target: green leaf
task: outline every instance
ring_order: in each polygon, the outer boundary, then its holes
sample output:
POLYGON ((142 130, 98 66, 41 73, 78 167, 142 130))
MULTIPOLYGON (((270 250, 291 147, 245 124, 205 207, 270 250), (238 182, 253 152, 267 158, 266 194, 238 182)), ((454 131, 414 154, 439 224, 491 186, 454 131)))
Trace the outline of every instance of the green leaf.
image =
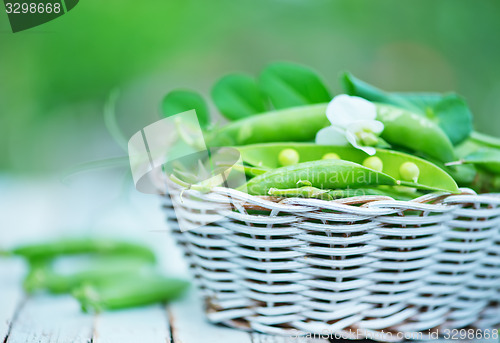
POLYGON ((461 162, 468 164, 473 164, 481 167, 486 170, 496 174, 500 174, 500 149, 490 148, 482 148, 477 151, 472 153, 464 158, 461 162))
POLYGON ((356 96, 364 98, 373 102, 379 102, 383 103, 394 104, 395 99, 390 96, 390 94, 358 79, 351 74, 346 72, 341 75, 341 84, 345 91, 349 95, 356 96))
POLYGON ((428 110, 431 110, 442 100, 443 96, 438 93, 429 93, 423 92, 421 93, 388 93, 394 103, 402 107, 405 107, 417 113, 422 114, 431 119, 437 119, 433 112, 428 110))
POLYGON ((413 112, 426 117, 432 120, 440 126, 454 145, 456 145, 468 138, 472 131, 472 115, 464 99, 455 93, 446 94, 432 93, 392 93, 381 90, 366 83, 356 78, 349 73, 344 73, 341 78, 341 82, 346 92, 350 95, 354 95, 359 96, 374 102, 380 102, 393 105, 407 109, 413 112))
POLYGON ((162 113, 165 118, 176 114, 194 109, 195 110, 201 127, 205 128, 209 125, 210 121, 209 113, 207 105, 201 95, 193 91, 187 90, 182 90, 174 90, 168 93, 163 100, 161 107, 162 113))
POLYGON ((495 148, 500 149, 500 138, 491 136, 481 133, 474 131, 471 134, 471 140, 476 143, 482 146, 491 147, 495 148))
POLYGON ((322 81, 314 71, 306 67, 295 64, 283 62, 274 63, 266 67, 261 73, 259 81, 261 88, 269 97, 273 105, 276 109, 280 109, 298 106, 327 102, 331 100, 331 95, 322 81))
POLYGON ((257 113, 265 112, 266 108, 263 96, 256 81, 253 77, 243 74, 235 74, 227 75, 221 78, 212 88, 212 99, 219 110, 227 119, 236 120, 250 116, 257 113))

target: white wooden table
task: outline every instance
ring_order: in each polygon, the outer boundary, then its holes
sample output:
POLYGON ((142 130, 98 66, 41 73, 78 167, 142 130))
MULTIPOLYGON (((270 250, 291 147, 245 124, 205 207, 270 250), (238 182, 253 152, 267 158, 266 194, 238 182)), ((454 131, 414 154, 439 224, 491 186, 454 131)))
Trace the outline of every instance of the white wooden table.
POLYGON ((288 339, 244 332, 207 323, 201 309, 201 302, 194 290, 181 300, 167 306, 159 305, 120 311, 107 312, 95 315, 82 313, 77 302, 69 296, 39 295, 28 297, 23 294, 20 285, 24 267, 20 261, 1 261, 0 266, 1 273, 0 290, 0 342, 13 343, 35 342, 86 343, 118 343, 137 342, 160 343, 170 342, 181 343, 210 342, 226 343, 277 342, 306 342, 306 340, 288 339))
MULTIPOLYGON (((21 260, 0 258, 0 343, 48 342, 59 343, 126 343, 130 342, 163 343, 198 343, 202 342, 233 343, 303 343, 307 342, 324 343, 328 341, 278 337, 240 331, 210 324, 206 320, 202 311, 202 302, 193 288, 183 299, 166 306, 159 305, 120 311, 108 312, 96 315, 82 313, 77 302, 69 296, 36 295, 28 297, 23 293, 21 283, 27 268, 21 260)), ((102 235, 143 240, 155 248, 162 263, 161 268, 171 275, 189 278, 187 270, 180 253, 166 231, 164 216, 160 209, 159 199, 130 190, 120 193, 121 180, 113 176, 107 180, 100 175, 67 187, 55 182, 20 180, 0 178, 0 250, 22 243, 66 236, 85 234, 102 235)))
MULTIPOLYGON (((81 312, 77 301, 70 296, 54 296, 46 294, 39 294, 27 297, 22 290, 22 282, 27 268, 22 260, 0 258, 0 343, 48 342, 59 343, 124 343, 131 342, 162 343, 171 342, 182 343, 215 342, 221 343, 282 342, 306 342, 306 340, 293 340, 240 331, 207 323, 202 310, 202 302, 194 288, 182 299, 167 306, 161 305, 97 314, 86 314, 81 312)), ((160 257, 161 268, 170 275, 189 278, 189 274, 180 252, 168 234, 159 199, 138 193, 130 188, 123 192, 121 179, 113 177, 103 179, 103 175, 88 177, 68 187, 56 181, 34 180, 18 180, 0 177, 0 249, 5 249, 19 244, 61 237, 90 234, 141 240, 152 246, 160 257)))
MULTIPOLYGON (((135 342, 162 343, 169 342, 184 343, 207 342, 231 343, 236 342, 286 342, 285 338, 280 338, 248 333, 212 325, 206 322, 201 309, 201 302, 193 291, 181 300, 167 306, 158 305, 128 310, 108 312, 95 315, 82 313, 77 302, 69 296, 60 296, 40 295, 27 297, 21 292, 20 282, 24 266, 18 261, 1 261, 0 266, 1 272, 0 295, 0 341, 9 343, 42 342, 120 343, 135 342)), ((288 342, 301 342, 295 339, 288 342)))

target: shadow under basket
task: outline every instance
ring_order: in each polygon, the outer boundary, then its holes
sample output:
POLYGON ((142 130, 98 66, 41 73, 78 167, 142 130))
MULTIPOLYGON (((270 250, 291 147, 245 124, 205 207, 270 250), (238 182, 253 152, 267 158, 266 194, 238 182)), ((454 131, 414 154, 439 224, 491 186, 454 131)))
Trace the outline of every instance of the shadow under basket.
POLYGON ((314 199, 252 196, 232 189, 219 187, 206 194, 190 190, 183 191, 170 184, 169 195, 164 196, 164 206, 170 228, 184 252, 201 293, 205 297, 207 315, 210 321, 244 329, 279 335, 340 335, 352 338, 368 337, 382 341, 402 340, 396 333, 421 333, 413 337, 427 339, 430 332, 469 327, 491 330, 500 326, 500 196, 491 194, 477 195, 465 188, 462 195, 431 194, 409 201, 398 201, 384 196, 363 196, 329 201, 314 199))

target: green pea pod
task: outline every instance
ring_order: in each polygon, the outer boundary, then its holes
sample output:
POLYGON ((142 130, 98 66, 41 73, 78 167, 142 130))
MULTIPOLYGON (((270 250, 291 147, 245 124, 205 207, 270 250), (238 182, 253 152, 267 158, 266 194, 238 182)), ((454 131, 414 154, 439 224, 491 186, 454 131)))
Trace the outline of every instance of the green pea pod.
POLYGON ((12 254, 23 257, 31 261, 52 259, 64 255, 72 255, 93 253, 102 254, 124 254, 140 256, 152 261, 156 260, 155 254, 146 246, 139 244, 130 242, 104 239, 82 238, 72 239, 67 239, 51 242, 21 246, 12 250, 12 254))
POLYGON ((141 306, 173 300, 179 297, 185 292, 189 285, 189 283, 183 280, 166 277, 162 275, 154 273, 149 273, 141 275, 133 275, 123 278, 117 278, 109 282, 96 284, 92 283, 85 284, 73 291, 73 295, 79 302, 84 312, 92 311, 100 312, 106 310, 113 310, 141 306))
POLYGON ((29 293, 39 290, 46 290, 54 294, 67 293, 86 282, 97 283, 113 279, 136 274, 141 271, 151 269, 153 265, 150 260, 139 258, 135 256, 126 256, 115 255, 111 256, 98 256, 86 258, 85 261, 72 261, 72 273, 66 273, 58 272, 51 262, 37 262, 31 263, 29 272, 23 283, 25 290, 29 293))
MULTIPOLYGON (((241 154, 243 161, 251 165, 267 168, 278 168, 280 165, 278 157, 281 151, 288 148, 294 148, 298 153, 300 158, 299 162, 304 162, 321 160, 325 154, 334 153, 338 155, 341 159, 361 164, 368 156, 362 151, 353 147, 341 146, 324 146, 307 143, 272 143, 270 144, 259 144, 237 147, 241 154)), ((431 190, 459 193, 458 187, 453 178, 442 169, 427 161, 409 154, 388 150, 380 149, 376 149, 376 156, 380 158, 383 164, 383 168, 382 172, 397 180, 401 180, 400 171, 400 166, 405 162, 412 162, 416 164, 421 172, 417 183, 412 183, 412 187, 431 190)), ((289 188, 295 188, 295 184, 293 186, 289 188)))
POLYGON ((389 186, 380 186, 380 188, 362 188, 356 189, 334 190, 325 190, 313 187, 308 186, 302 187, 290 189, 283 189, 271 188, 268 193, 273 196, 280 197, 296 197, 315 198, 327 200, 360 196, 387 196, 397 200, 408 201, 422 195, 422 193, 414 192, 405 192, 399 191, 389 186))
POLYGON ((327 104, 318 104, 316 105, 304 106, 269 112, 259 114, 233 122, 217 130, 211 132, 207 134, 207 145, 211 147, 220 146, 243 145, 256 143, 275 142, 306 141, 314 141, 317 132, 330 124, 326 116, 326 108, 327 104))
POLYGON ((221 166, 231 167, 234 170, 245 173, 247 175, 252 177, 260 175, 265 173, 269 171, 269 169, 268 168, 256 167, 251 166, 243 165, 237 163, 237 164, 232 165, 228 164, 227 165, 221 164, 221 166))
POLYGON ((326 200, 330 200, 334 199, 329 195, 329 190, 316 188, 311 186, 306 186, 302 187, 288 189, 270 188, 268 192, 269 195, 277 197, 297 197, 312 198, 316 198, 326 200))
POLYGON ((272 170, 256 177, 247 182, 244 186, 249 194, 258 195, 268 195, 271 188, 278 188, 283 189, 296 187, 298 183, 305 180, 309 182, 312 187, 324 189, 349 188, 353 188, 364 187, 372 185, 393 185, 397 184, 396 180, 388 175, 362 166, 362 165, 348 161, 328 159, 301 163, 272 170))
POLYGON ((382 138, 392 145, 403 147, 416 151, 437 159, 443 162, 453 161, 455 157, 453 145, 442 129, 436 124, 430 120, 424 117, 401 108, 383 104, 377 104, 377 119, 384 124, 384 129, 381 135, 382 138))
POLYGON ((334 199, 358 196, 386 196, 391 197, 396 200, 405 201, 409 201, 414 199, 424 194, 415 190, 414 192, 410 191, 401 191, 389 186, 381 186, 378 188, 362 188, 358 189, 336 190, 330 191, 328 194, 334 198, 334 199))

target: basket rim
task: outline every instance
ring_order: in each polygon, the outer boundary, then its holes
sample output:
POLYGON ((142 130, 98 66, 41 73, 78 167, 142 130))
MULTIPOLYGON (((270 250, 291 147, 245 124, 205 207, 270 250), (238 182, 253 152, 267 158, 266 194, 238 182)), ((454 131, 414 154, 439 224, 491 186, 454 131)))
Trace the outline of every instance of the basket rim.
POLYGON ((460 188, 461 194, 455 194, 444 192, 434 192, 409 200, 396 200, 390 196, 372 195, 365 195, 329 200, 299 197, 281 197, 253 195, 234 189, 225 187, 215 187, 205 193, 191 189, 186 189, 165 177, 166 190, 162 194, 178 193, 181 198, 192 198, 213 203, 228 204, 228 197, 232 206, 258 210, 269 210, 283 212, 309 212, 314 209, 321 209, 340 210, 344 212, 360 214, 360 210, 367 215, 381 215, 393 213, 395 209, 404 210, 413 210, 446 212, 465 203, 484 203, 492 205, 500 205, 500 193, 488 193, 478 194, 470 188, 460 188))

